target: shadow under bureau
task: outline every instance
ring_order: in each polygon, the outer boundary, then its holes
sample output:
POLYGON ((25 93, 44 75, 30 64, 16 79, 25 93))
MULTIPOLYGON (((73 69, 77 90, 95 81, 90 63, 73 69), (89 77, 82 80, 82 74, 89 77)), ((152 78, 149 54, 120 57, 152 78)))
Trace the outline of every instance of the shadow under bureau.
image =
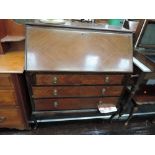
POLYGON ((84 119, 91 118, 92 115, 97 116, 105 115, 99 112, 99 106, 116 106, 120 104, 127 82, 128 76, 132 71, 132 33, 123 29, 108 29, 99 27, 96 25, 93 26, 90 24, 73 25, 72 24, 63 26, 55 25, 55 26, 40 24, 28 24, 26 28, 26 76, 32 107, 32 117, 34 121, 39 122, 84 119))

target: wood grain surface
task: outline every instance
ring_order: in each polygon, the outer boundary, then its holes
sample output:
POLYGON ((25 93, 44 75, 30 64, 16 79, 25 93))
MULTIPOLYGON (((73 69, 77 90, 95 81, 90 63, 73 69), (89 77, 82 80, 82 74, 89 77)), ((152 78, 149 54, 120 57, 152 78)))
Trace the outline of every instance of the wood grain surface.
POLYGON ((27 29, 26 42, 27 40, 27 53, 26 70, 31 71, 64 71, 95 72, 132 72, 132 33, 118 33, 106 32, 102 31, 102 32, 80 29, 55 28, 34 27, 28 26, 27 29))
POLYGON ((33 84, 40 85, 84 85, 95 85, 100 84, 98 85, 109 84, 122 84, 123 79, 124 75, 115 75, 97 74, 64 74, 62 73, 58 74, 54 74, 50 73, 52 74, 36 74, 36 83, 33 84))
POLYGON ((83 97, 100 96, 120 96, 122 92, 123 88, 123 86, 70 86, 72 87, 66 86, 57 86, 55 87, 33 87, 33 94, 34 98, 38 98, 55 97, 83 97))
POLYGON ((96 109, 98 108, 98 104, 102 103, 107 104, 111 104, 116 105, 118 101, 118 98, 116 97, 106 97, 102 98, 73 98, 75 99, 71 98, 55 99, 43 99, 35 100, 35 110, 68 110, 85 109, 89 109, 93 108, 96 109))
POLYGON ((5 55, 0 55, 0 73, 23 73, 24 69, 24 51, 10 51, 4 54, 5 55))

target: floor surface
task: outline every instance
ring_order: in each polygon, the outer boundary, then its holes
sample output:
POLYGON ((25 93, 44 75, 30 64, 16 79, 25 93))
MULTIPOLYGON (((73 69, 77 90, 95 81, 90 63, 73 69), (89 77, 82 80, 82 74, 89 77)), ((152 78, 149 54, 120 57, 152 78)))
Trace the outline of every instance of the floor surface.
POLYGON ((124 126, 124 122, 120 121, 116 121, 111 123, 107 121, 99 120, 76 121, 61 122, 53 123, 46 123, 39 124, 38 128, 37 129, 33 129, 29 131, 22 131, 6 129, 0 129, 0 134, 3 135, 154 135, 155 133, 155 124, 151 123, 152 122, 146 119, 135 120, 135 119, 131 121, 128 126, 124 126))

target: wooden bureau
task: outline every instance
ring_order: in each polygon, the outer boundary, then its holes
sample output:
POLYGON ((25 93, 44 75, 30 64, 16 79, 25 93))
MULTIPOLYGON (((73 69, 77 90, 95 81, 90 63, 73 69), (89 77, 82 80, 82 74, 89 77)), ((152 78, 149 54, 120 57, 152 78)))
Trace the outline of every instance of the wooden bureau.
POLYGON ((79 25, 55 25, 55 26, 40 24, 42 25, 28 24, 26 30, 26 76, 32 107, 32 118, 37 121, 52 121, 55 117, 61 120, 72 119, 69 114, 73 113, 78 117, 80 113, 83 113, 85 117, 89 117, 87 115, 90 111, 101 115, 98 109, 98 105, 115 106, 119 104, 124 93, 124 89, 129 75, 132 71, 132 33, 125 30, 119 30, 107 29, 87 24, 79 25), (60 114, 65 113, 65 118, 60 114))

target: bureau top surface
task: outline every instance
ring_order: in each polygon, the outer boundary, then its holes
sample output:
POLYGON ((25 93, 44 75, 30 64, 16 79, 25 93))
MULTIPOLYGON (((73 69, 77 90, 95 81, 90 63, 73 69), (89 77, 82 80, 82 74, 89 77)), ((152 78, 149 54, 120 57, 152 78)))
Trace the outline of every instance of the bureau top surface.
POLYGON ((0 73, 23 73, 24 69, 24 51, 9 51, 2 55, 0 55, 0 73))
POLYGON ((50 27, 31 26, 27 26, 26 39, 26 71, 54 71, 77 72, 132 72, 132 52, 133 54, 132 47, 132 33, 127 33, 119 32, 119 33, 107 31, 102 31, 82 29, 77 29, 50 27))

